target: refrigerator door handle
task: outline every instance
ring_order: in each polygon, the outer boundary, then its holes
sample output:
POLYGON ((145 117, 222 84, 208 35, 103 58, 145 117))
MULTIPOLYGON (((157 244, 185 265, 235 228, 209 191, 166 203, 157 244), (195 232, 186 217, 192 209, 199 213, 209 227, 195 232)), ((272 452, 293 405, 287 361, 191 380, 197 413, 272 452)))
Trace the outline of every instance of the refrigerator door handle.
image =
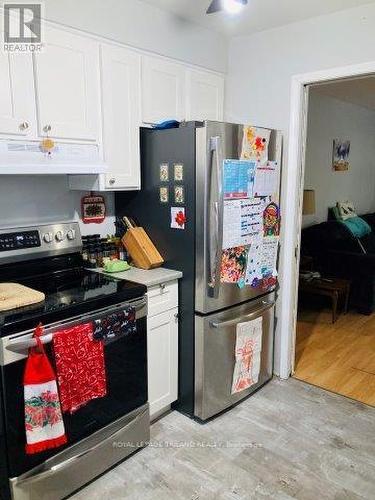
POLYGON ((258 317, 271 308, 275 305, 275 301, 271 302, 262 301, 263 307, 260 308, 250 313, 234 319, 222 322, 218 322, 210 321, 210 326, 214 328, 224 328, 229 326, 234 325, 244 320, 250 320, 254 318, 258 317))
POLYGON ((208 247, 209 251, 208 260, 209 271, 208 292, 211 297, 217 298, 219 294, 223 235, 223 193, 222 180, 221 157, 221 136, 210 137, 211 165, 209 203, 209 218, 208 225, 209 229, 208 236, 208 247), (214 231, 212 231, 213 224, 210 215, 213 212, 215 221, 214 227, 214 231), (213 182, 214 174, 216 177, 216 187, 213 182), (213 249, 213 242, 217 244, 213 249))

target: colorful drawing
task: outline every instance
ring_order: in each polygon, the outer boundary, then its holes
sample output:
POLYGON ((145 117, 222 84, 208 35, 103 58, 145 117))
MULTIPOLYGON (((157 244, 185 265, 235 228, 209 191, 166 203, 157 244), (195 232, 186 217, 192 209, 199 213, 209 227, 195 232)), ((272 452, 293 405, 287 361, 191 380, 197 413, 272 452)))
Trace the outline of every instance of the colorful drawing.
POLYGON ((221 282, 230 283, 238 283, 240 280, 245 278, 245 274, 247 262, 247 255, 248 251, 247 247, 243 246, 238 247, 224 250, 222 253, 221 274, 221 282))
POLYGON ((184 230, 185 228, 185 224, 187 220, 186 216, 185 209, 184 207, 171 207, 171 222, 170 227, 173 229, 179 229, 184 230))
POLYGON ((252 127, 250 126, 244 126, 243 131, 242 148, 241 155, 241 159, 255 159, 262 163, 268 161, 268 146, 270 138, 270 130, 252 127))
POLYGON ((350 148, 350 141, 348 140, 342 141, 344 140, 335 139, 333 142, 333 154, 332 167, 334 171, 345 171, 349 170, 350 164, 349 160, 350 148))
POLYGON ((276 203, 272 202, 268 204, 264 211, 263 217, 264 233, 264 237, 273 236, 278 236, 280 232, 280 212, 279 208, 276 203))
POLYGON ((257 383, 259 379, 260 367, 260 361, 262 346, 262 316, 252 321, 238 324, 236 328, 235 366, 234 368, 232 386, 232 394, 240 392, 257 383))

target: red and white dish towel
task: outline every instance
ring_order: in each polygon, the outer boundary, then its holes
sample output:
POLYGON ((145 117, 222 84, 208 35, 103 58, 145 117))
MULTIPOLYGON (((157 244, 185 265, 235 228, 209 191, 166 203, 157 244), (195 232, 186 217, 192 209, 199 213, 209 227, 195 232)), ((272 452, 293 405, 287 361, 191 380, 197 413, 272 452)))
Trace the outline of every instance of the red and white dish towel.
POLYGON ((55 332, 53 336, 53 344, 62 411, 73 413, 93 399, 102 397, 107 394, 107 388, 104 357, 103 343, 93 340, 93 323, 86 323, 55 332))
POLYGON ((39 325, 35 331, 35 338, 37 342, 37 346, 30 349, 25 368, 24 378, 25 421, 26 435, 26 453, 31 454, 38 453, 51 448, 59 447, 67 442, 58 393, 55 374, 46 354, 42 343, 39 337, 44 330, 39 325))

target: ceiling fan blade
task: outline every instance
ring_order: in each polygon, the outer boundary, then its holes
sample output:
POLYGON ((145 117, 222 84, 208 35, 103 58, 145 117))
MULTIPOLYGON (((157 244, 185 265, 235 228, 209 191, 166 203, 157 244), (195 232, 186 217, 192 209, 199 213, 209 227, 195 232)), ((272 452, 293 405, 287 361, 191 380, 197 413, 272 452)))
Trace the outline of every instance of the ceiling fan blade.
MULTIPOLYGON (((212 1, 207 10, 206 13, 209 14, 213 13, 218 12, 224 9, 222 0, 212 0, 212 1)), ((248 4, 248 0, 235 0, 239 3, 243 5, 247 5, 248 4)))
POLYGON ((212 1, 208 8, 206 12, 208 14, 214 13, 222 10, 223 8, 221 0, 212 0, 212 1))

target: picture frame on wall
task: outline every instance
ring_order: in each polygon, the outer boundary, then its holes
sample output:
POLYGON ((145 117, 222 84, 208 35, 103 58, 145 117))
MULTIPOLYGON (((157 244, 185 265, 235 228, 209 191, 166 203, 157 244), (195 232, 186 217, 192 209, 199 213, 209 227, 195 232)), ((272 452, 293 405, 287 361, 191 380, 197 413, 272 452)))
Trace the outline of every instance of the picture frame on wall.
POLYGON ((350 167, 349 154, 350 156, 350 140, 333 139, 333 148, 332 167, 333 171, 348 171, 350 167))

